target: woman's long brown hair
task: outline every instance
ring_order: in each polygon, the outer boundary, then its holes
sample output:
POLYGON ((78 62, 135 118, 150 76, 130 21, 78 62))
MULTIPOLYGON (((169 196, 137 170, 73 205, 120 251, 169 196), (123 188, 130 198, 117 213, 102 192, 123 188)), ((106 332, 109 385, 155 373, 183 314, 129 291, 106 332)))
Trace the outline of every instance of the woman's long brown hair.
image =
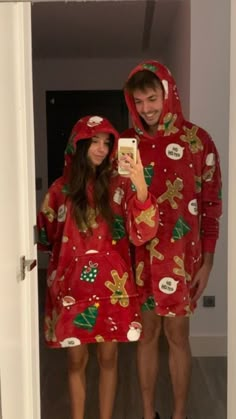
POLYGON ((91 139, 84 139, 77 141, 76 151, 72 159, 71 169, 69 183, 69 196, 72 202, 72 214, 80 230, 88 230, 92 232, 91 226, 89 220, 89 216, 88 209, 92 204, 97 214, 99 213, 112 230, 113 214, 110 203, 109 185, 111 174, 110 156, 113 148, 114 140, 113 136, 110 134, 109 150, 108 154, 101 164, 94 169, 90 163, 87 156, 89 147, 91 143, 91 139), (88 184, 92 184, 94 188, 93 193, 93 202, 89 204, 88 195, 88 184))

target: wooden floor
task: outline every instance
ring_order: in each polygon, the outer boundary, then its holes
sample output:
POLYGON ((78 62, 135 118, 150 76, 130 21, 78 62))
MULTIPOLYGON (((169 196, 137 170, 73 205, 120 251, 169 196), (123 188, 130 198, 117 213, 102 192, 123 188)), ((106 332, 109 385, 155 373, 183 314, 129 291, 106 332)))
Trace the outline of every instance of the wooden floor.
MULTIPOLYGON (((188 419, 227 419, 226 409, 227 391, 226 387, 227 361, 225 357, 194 357, 188 411, 188 419)), ((70 410, 67 384, 66 349, 47 349, 44 344, 42 333, 40 333, 41 409, 41 419, 70 419, 70 410)), ((138 383, 135 358, 136 344, 130 343, 120 344, 119 351, 119 373, 118 386, 113 419, 142 419, 142 412, 140 393, 138 383)), ((156 391, 156 407, 162 419, 170 419, 172 401, 171 386, 167 363, 168 358, 166 345, 164 340, 161 345, 161 362, 159 378, 156 391)), ((96 345, 90 345, 90 359, 87 372, 87 391, 86 414, 85 419, 99 419, 98 410, 98 396, 97 392, 98 382, 98 369, 96 359, 96 345)), ((44 286, 44 273, 39 271, 39 302, 40 328, 42 331, 44 286)))

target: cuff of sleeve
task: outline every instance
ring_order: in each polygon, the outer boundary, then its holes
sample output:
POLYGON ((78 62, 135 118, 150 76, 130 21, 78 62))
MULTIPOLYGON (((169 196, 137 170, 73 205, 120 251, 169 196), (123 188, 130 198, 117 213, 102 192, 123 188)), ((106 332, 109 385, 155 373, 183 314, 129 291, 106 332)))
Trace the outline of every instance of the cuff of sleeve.
POLYGON ((135 202, 136 209, 137 208, 141 210, 144 210, 150 207, 152 203, 151 197, 149 193, 148 192, 148 196, 145 202, 143 202, 139 201, 136 197, 135 202))
POLYGON ((215 251, 216 244, 217 240, 215 239, 210 239, 204 238, 202 241, 202 252, 205 253, 205 252, 214 253, 215 251))

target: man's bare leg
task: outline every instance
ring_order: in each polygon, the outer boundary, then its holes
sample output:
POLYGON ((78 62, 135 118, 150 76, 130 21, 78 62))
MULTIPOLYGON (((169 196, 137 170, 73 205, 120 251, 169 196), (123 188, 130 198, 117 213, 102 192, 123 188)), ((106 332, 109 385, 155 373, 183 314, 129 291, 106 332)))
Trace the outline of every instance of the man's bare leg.
POLYGON ((169 366, 173 390, 174 404, 174 411, 172 415, 172 419, 186 419, 187 401, 190 383, 191 369, 191 351, 189 341, 189 318, 185 317, 166 317, 164 320, 164 330, 169 346, 169 366))
POLYGON ((88 354, 87 345, 80 345, 82 346, 70 347, 67 349, 68 353, 68 372, 69 388, 71 405, 72 419, 84 419, 84 412, 86 393, 86 367, 88 359, 88 354))
POLYGON ((154 405, 155 389, 158 371, 158 351, 159 337, 160 335, 162 322, 161 317, 157 316, 154 311, 147 311, 142 313, 143 331, 143 338, 138 343, 137 355, 138 371, 143 405, 144 419, 155 419, 155 407, 154 405))
POLYGON ((100 415, 100 419, 111 419, 112 415, 117 383, 117 371, 118 351, 118 347, 116 342, 105 342, 100 344, 99 342, 97 352, 99 365, 100 369, 99 382, 99 393, 100 415))

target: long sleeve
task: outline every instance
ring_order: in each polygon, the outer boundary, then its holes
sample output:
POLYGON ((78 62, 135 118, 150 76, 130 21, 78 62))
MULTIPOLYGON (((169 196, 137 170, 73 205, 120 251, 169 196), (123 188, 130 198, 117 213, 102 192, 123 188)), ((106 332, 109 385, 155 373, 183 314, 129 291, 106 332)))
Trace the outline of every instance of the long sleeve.
POLYGON ((152 194, 148 193, 147 200, 143 203, 138 200, 134 191, 132 191, 131 184, 130 182, 127 182, 126 194, 125 199, 125 203, 127 218, 126 226, 129 236, 130 240, 133 244, 137 246, 141 245, 150 240, 155 236, 158 228, 159 218, 159 212, 157 203, 156 199, 152 194))
POLYGON ((55 181, 48 191, 42 203, 41 208, 37 216, 37 220, 38 236, 39 236, 38 243, 38 249, 45 252, 50 251, 52 247, 56 240, 58 233, 58 219, 60 216, 61 222, 63 217, 63 205, 60 201, 61 194, 60 191, 60 181, 55 181))
POLYGON ((219 219, 222 213, 222 209, 221 188, 222 190, 221 173, 218 152, 215 145, 209 136, 206 146, 204 150, 204 154, 202 162, 202 172, 201 181, 202 185, 201 196, 201 233, 203 252, 214 252, 219 233, 219 219))

